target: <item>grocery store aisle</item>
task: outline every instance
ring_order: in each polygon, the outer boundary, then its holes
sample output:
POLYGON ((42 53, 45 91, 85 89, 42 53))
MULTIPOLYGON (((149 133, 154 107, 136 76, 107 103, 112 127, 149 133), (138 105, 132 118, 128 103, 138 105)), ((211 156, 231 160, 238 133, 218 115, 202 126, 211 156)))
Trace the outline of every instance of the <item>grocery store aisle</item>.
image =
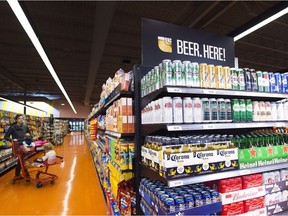
POLYGON ((86 139, 83 135, 75 133, 72 135, 68 135, 65 137, 63 146, 55 147, 57 154, 64 157, 64 163, 61 165, 56 165, 49 168, 51 173, 57 174, 59 178, 54 185, 46 184, 41 188, 37 189, 35 182, 29 183, 21 181, 13 185, 9 182, 14 174, 14 169, 0 178, 0 200, 1 206, 0 211, 0 215, 10 214, 11 215, 19 214, 26 215, 106 215, 106 208, 104 199, 100 187, 91 157, 86 139))

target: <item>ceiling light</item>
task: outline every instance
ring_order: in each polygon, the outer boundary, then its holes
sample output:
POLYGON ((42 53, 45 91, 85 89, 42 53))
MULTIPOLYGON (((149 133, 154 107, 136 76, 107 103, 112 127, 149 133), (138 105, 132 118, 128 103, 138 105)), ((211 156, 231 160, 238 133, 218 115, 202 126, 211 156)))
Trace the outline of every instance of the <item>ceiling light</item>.
POLYGON ((236 41, 247 35, 260 28, 271 22, 288 13, 288 7, 284 9, 275 14, 264 20, 252 27, 241 33, 234 37, 234 41, 236 41))
POLYGON ((64 106, 65 104, 66 103, 61 103, 61 106, 64 106))
POLYGON ((43 112, 47 114, 47 112, 43 110, 36 108, 32 106, 26 105, 22 103, 16 101, 12 101, 12 100, 6 98, 0 97, 0 100, 3 100, 9 102, 16 103, 24 107, 30 108, 43 112))
POLYGON ((46 66, 49 71, 60 89, 73 110, 76 115, 77 113, 68 95, 65 90, 56 73, 45 52, 34 31, 27 18, 17 0, 7 0, 11 8, 24 29, 32 42, 36 49, 46 66))

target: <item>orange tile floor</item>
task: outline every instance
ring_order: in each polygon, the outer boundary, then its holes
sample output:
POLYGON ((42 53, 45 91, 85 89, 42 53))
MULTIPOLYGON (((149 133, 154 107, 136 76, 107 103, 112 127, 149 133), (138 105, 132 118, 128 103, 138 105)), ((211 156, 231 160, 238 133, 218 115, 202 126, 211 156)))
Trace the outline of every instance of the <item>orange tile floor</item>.
POLYGON ((24 181, 19 181, 14 185, 11 184, 11 180, 14 175, 14 169, 0 178, 0 215, 14 215, 18 214, 25 215, 106 215, 106 205, 104 200, 90 153, 86 138, 83 135, 77 134, 71 135, 67 135, 64 140, 64 144, 54 148, 58 155, 64 156, 64 164, 52 166, 49 169, 50 172, 59 176, 59 178, 54 185, 48 184, 44 184, 42 188, 36 188, 35 182, 27 183, 24 181))

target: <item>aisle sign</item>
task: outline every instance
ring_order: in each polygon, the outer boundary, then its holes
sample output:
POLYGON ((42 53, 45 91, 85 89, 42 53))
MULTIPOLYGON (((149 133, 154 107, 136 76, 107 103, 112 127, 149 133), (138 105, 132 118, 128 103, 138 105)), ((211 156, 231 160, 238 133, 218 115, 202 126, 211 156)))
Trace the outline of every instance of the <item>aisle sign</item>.
POLYGON ((201 30, 198 30, 166 23, 149 19, 142 18, 142 65, 149 66, 155 66, 162 62, 163 59, 178 60, 184 61, 189 60, 192 62, 204 63, 234 67, 234 41, 232 37, 219 35, 201 30))

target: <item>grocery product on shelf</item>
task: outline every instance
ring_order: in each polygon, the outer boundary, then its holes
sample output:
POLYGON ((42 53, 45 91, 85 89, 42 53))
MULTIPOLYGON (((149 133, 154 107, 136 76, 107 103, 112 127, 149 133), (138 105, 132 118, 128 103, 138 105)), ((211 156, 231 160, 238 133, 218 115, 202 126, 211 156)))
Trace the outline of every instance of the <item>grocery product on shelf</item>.
POLYGON ((129 98, 123 97, 118 100, 113 102, 113 103, 106 111, 106 130, 111 131, 113 131, 121 133, 134 133, 134 119, 132 103, 132 98, 129 98))
POLYGON ((109 77, 106 82, 106 83, 102 85, 102 91, 100 95, 100 100, 98 104, 93 108, 91 113, 90 116, 91 117, 102 108, 104 107, 105 103, 111 99, 116 95, 113 94, 117 94, 121 92, 130 92, 134 91, 134 78, 133 80, 134 75, 132 71, 126 73, 121 69, 119 69, 115 74, 113 80, 109 77))
POLYGON ((202 184, 188 185, 189 186, 177 187, 172 189, 168 188, 165 184, 159 181, 152 179, 142 178, 140 184, 139 191, 143 201, 149 206, 150 206, 155 215, 166 215, 171 213, 176 214, 187 214, 193 215, 198 212, 207 212, 207 214, 211 214, 220 212, 221 208, 219 193, 211 188, 202 184))
POLYGON ((163 136, 147 136, 141 150, 141 162, 151 167, 159 173, 159 175, 163 176, 168 179, 195 175, 212 173, 236 169, 238 168, 238 155, 237 150, 231 141, 232 136, 222 135, 196 135, 192 136, 167 137, 163 136))
POLYGON ((244 91, 273 92, 284 93, 288 92, 288 86, 287 81, 288 77, 288 73, 282 74, 263 71, 257 71, 247 68, 239 69, 220 66, 208 65, 205 63, 198 64, 197 62, 174 60, 165 59, 160 64, 149 71, 141 80, 141 96, 145 96, 165 86, 179 86, 208 88, 221 89, 228 89, 244 91))
POLYGON ((247 122, 278 121, 288 120, 288 115, 284 110, 288 112, 288 102, 284 102, 254 101, 250 99, 231 99, 233 100, 220 98, 219 99, 211 98, 198 98, 184 97, 183 99, 180 97, 164 97, 150 103, 142 110, 142 124, 165 123, 197 123, 230 122, 247 122))

